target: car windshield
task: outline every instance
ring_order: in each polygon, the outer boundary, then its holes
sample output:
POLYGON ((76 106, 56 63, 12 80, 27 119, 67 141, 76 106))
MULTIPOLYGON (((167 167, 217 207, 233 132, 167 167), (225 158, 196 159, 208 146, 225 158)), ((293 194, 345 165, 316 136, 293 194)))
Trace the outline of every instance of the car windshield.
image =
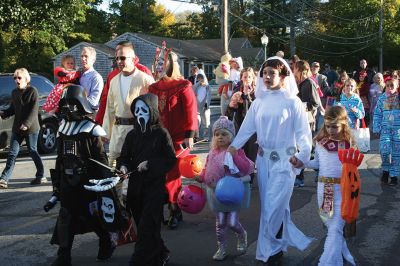
POLYGON ((13 79, 8 77, 9 76, 1 76, 0 79, 0 110, 8 108, 9 104, 10 106, 11 96, 12 91, 15 87, 15 83, 13 79))
POLYGON ((39 76, 32 76, 31 79, 31 85, 37 89, 40 96, 46 95, 45 96, 47 97, 51 91, 54 85, 49 81, 39 76))

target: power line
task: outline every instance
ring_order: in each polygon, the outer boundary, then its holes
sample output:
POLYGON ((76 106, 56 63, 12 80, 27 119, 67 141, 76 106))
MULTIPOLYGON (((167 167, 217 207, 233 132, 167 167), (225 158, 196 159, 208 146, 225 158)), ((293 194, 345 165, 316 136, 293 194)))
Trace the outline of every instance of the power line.
POLYGON ((271 13, 276 16, 277 16, 282 19, 287 21, 287 23, 283 22, 285 21, 279 21, 282 22, 285 26, 289 26, 294 25, 307 31, 311 31, 314 32, 319 35, 328 37, 346 40, 352 40, 369 38, 370 37, 378 34, 378 32, 362 36, 356 37, 344 37, 325 34, 318 32, 315 30, 310 28, 306 29, 305 27, 294 21, 293 21, 286 17, 270 9, 265 6, 263 6, 259 3, 253 1, 254 4, 261 8, 261 12, 268 15, 272 18, 277 19, 276 17, 271 16, 271 13), (269 14, 264 11, 265 10, 269 12, 269 14))
MULTIPOLYGON (((325 55, 319 55, 321 56, 325 56, 329 57, 334 56, 343 56, 352 54, 363 50, 375 44, 372 40, 369 44, 351 51, 343 52, 331 52, 327 51, 317 50, 302 46, 297 45, 297 47, 306 50, 303 52, 310 51, 316 53, 325 53, 325 55)), ((254 25, 243 18, 242 17, 232 13, 231 11, 228 11, 229 13, 230 14, 247 24, 263 33, 266 31, 254 25)), ((276 39, 285 44, 289 42, 285 40, 270 33, 267 34, 271 37, 271 38, 276 39)), ((308 52, 306 52, 310 54, 312 53, 308 52)))
POLYGON ((339 16, 333 15, 328 12, 324 10, 322 10, 318 7, 312 5, 306 1, 304 0, 298 0, 300 1, 304 4, 320 12, 323 12, 324 15, 327 15, 335 18, 338 19, 352 23, 361 22, 359 21, 369 20, 373 17, 375 17, 380 13, 380 9, 375 13, 366 17, 356 19, 352 19, 344 18, 339 16))

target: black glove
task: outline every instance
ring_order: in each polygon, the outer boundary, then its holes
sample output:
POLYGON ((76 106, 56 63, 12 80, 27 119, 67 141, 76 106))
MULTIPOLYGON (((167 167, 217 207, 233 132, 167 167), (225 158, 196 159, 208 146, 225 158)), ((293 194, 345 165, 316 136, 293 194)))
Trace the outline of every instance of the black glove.
POLYGON ((209 109, 208 108, 208 106, 207 102, 204 106, 205 110, 209 109))
POLYGON ((47 212, 51 209, 57 204, 58 198, 56 195, 56 194, 53 193, 52 197, 49 200, 43 207, 44 211, 47 212))

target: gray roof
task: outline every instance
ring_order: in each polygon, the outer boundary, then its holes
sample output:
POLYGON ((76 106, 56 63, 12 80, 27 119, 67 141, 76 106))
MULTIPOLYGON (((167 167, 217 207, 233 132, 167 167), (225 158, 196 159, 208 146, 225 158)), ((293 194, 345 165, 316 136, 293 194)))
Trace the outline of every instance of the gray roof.
POLYGON ((104 44, 98 43, 87 43, 91 46, 97 50, 102 52, 106 54, 108 54, 112 57, 114 57, 115 51, 115 50, 104 44))
MULTIPOLYGON (((220 39, 187 40, 182 40, 139 33, 131 33, 131 34, 154 44, 161 46, 162 41, 166 41, 168 47, 172 48, 174 52, 179 53, 181 56, 193 61, 206 61, 215 62, 219 61, 222 55, 224 54, 222 40, 220 39)), ((256 58, 262 49, 263 48, 252 48, 247 38, 231 38, 229 45, 229 49, 233 57, 241 56, 245 58, 256 58), (243 47, 248 43, 251 48, 243 47)))
POLYGON ((99 43, 81 42, 66 50, 54 56, 53 59, 54 60, 58 57, 60 57, 64 55, 69 53, 72 49, 74 49, 79 46, 88 46, 92 47, 98 51, 110 56, 110 57, 114 57, 114 49, 113 49, 108 46, 104 44, 99 43))
MULTIPOLYGON (((128 34, 134 36, 152 44, 161 47, 162 42, 166 41, 168 47, 173 49, 173 51, 177 53, 181 59, 186 59, 191 61, 218 63, 223 53, 222 39, 185 40, 181 40, 172 38, 150 35, 142 33, 134 33, 128 32, 123 34, 128 34)), ((233 57, 241 56, 244 58, 254 58, 258 56, 262 48, 252 48, 247 38, 232 38, 229 43, 229 49, 233 57)), ((66 53, 77 46, 82 45, 86 45, 91 46, 97 50, 109 56, 110 58, 114 56, 114 49, 109 46, 110 41, 105 44, 97 43, 82 42, 61 53, 56 56, 57 57, 66 53)))

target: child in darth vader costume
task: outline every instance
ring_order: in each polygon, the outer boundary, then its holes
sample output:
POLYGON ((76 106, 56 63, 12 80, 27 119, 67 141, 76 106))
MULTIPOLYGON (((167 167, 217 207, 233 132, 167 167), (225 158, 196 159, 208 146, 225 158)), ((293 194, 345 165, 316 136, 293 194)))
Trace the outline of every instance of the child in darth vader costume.
POLYGON ((166 190, 165 185, 167 172, 170 171, 176 162, 175 152, 171 138, 167 130, 161 126, 160 117, 158 107, 158 97, 150 93, 138 97, 131 103, 131 111, 134 117, 134 129, 128 133, 122 148, 120 157, 117 160, 117 165, 121 172, 125 173, 130 172, 127 199, 127 207, 132 213, 137 226, 137 241, 135 245, 135 249, 130 261, 130 265, 141 266, 152 266, 165 265, 169 258, 169 251, 165 246, 160 234, 161 228, 163 208, 166 198, 166 190))
POLYGON ((59 112, 63 119, 58 130, 58 141, 56 167, 50 170, 53 184, 53 197, 44 207, 47 212, 51 201, 59 200, 61 205, 57 221, 50 244, 59 244, 57 258, 52 265, 71 265, 71 249, 75 235, 94 231, 99 237, 99 248, 97 260, 105 260, 110 258, 114 250, 109 234, 103 225, 101 219, 94 213, 97 205, 98 196, 96 192, 86 190, 83 185, 89 185, 89 179, 100 179, 111 176, 110 170, 100 167, 89 159, 91 158, 107 165, 108 161, 100 137, 105 135, 104 129, 86 116, 93 113, 84 93, 84 88, 78 85, 70 85, 64 91, 59 104, 59 112))

